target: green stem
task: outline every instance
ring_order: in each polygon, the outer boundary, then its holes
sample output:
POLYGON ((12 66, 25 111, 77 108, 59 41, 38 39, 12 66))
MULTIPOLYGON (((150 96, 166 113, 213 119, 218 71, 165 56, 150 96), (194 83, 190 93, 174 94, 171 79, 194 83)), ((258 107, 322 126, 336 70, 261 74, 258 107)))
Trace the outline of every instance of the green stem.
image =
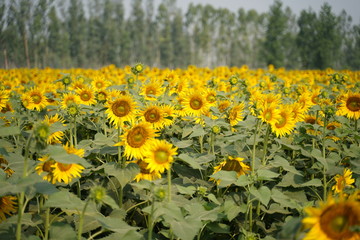
POLYGON ((120 209, 121 207, 122 209, 123 203, 123 188, 121 184, 119 190, 118 194, 119 204, 118 203, 120 209))
MULTIPOLYGON (((16 233, 16 240, 20 240, 21 238, 22 218, 26 204, 24 204, 25 193, 23 190, 18 197, 18 215, 16 233)), ((28 164, 29 150, 31 141, 33 134, 33 132, 32 132, 27 140, 25 147, 24 163, 23 168, 23 172, 22 176, 24 179, 27 175, 28 168, 28 164)))
POLYGON ((76 120, 76 116, 74 116, 73 128, 74 132, 74 137, 73 135, 74 139, 74 146, 76 149, 77 145, 77 133, 76 120))
POLYGON ((359 121, 356 119, 354 119, 355 125, 355 132, 357 132, 358 128, 357 124, 358 125, 357 123, 359 121))
POLYGON ((89 198, 86 202, 82 212, 79 218, 79 224, 78 229, 77 240, 81 240, 82 236, 83 225, 85 212, 86 212, 86 209, 90 201, 90 200, 89 198))
POLYGON ((47 208, 45 214, 45 233, 44 240, 48 240, 49 231, 50 223, 49 219, 50 217, 50 208, 47 208))
POLYGON ((264 146, 263 153, 262 164, 265 165, 266 165, 266 157, 267 153, 268 141, 270 133, 270 124, 267 124, 266 133, 264 140, 264 146))
POLYGON ((253 147, 252 152, 251 167, 252 175, 256 174, 255 173, 255 161, 256 151, 256 147, 257 143, 256 145, 257 136, 259 128, 260 123, 262 123, 258 120, 260 119, 256 119, 256 125, 254 135, 253 147))
POLYGON ((200 151, 200 153, 203 153, 203 140, 204 136, 202 135, 200 136, 199 137, 200 151))
MULTIPOLYGON (((325 115, 324 125, 323 127, 322 144, 322 156, 325 162, 326 153, 325 140, 326 134, 327 116, 325 115)), ((323 168, 323 200, 325 201, 327 197, 327 185, 328 187, 326 173, 327 170, 324 165, 323 168)))
POLYGON ((154 223, 153 215, 154 211, 155 198, 153 196, 151 206, 151 210, 150 214, 148 218, 148 225, 149 223, 148 232, 148 240, 152 240, 152 236, 154 223))
MULTIPOLYGON (((121 168, 125 168, 125 161, 122 160, 121 146, 118 146, 118 164, 120 164, 121 168)), ((121 128, 119 125, 117 128, 118 140, 120 140, 121 132, 121 128)))
POLYGON ((168 202, 171 202, 171 165, 167 171, 168 187, 168 202))

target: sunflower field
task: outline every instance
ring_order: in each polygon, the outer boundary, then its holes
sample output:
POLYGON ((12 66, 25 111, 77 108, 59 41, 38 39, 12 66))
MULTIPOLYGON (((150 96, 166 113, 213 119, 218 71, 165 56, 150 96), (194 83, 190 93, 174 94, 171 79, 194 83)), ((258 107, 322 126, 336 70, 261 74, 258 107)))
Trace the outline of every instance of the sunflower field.
POLYGON ((98 69, 0 69, 0 239, 55 239, 149 240, 176 239, 188 240, 199 239, 273 240, 278 239, 360 240, 360 125, 360 72, 345 70, 286 70, 282 68, 250 69, 245 65, 241 67, 217 67, 213 69, 190 66, 185 69, 167 69, 151 68, 139 63, 121 68, 111 65, 98 69))

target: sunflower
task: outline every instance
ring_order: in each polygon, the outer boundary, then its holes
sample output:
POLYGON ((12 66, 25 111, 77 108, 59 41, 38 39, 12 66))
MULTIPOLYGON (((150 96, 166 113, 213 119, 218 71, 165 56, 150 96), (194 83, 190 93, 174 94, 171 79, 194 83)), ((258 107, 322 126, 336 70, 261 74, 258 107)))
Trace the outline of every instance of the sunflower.
POLYGON ((297 101, 298 104, 300 104, 300 109, 304 111, 305 112, 307 112, 310 108, 310 107, 314 105, 314 103, 313 103, 309 92, 305 92, 301 94, 297 101))
MULTIPOLYGON (((84 168, 84 167, 78 164, 73 164, 75 163, 69 164, 62 163, 58 162, 56 162, 52 165, 50 166, 54 169, 52 169, 53 179, 53 183, 57 182, 55 181, 62 182, 62 181, 66 184, 71 183, 72 179, 77 177, 81 177, 81 173, 84 168)), ((64 148, 68 154, 74 154, 80 157, 84 157, 84 149, 77 149, 73 147, 67 145, 63 145, 64 148)))
POLYGON ((140 116, 139 120, 141 121, 145 121, 151 123, 154 128, 157 129, 162 129, 164 126, 164 113, 162 109, 162 108, 155 104, 151 104, 153 105, 148 105, 146 108, 139 112, 139 116, 140 116))
POLYGON ((165 89, 163 86, 162 88, 163 82, 162 80, 156 80, 158 81, 153 80, 148 83, 143 85, 141 88, 139 95, 144 96, 146 100, 156 100, 156 98, 160 96, 164 93, 165 89))
POLYGON ((97 91, 104 90, 109 86, 112 84, 108 81, 103 78, 105 77, 100 76, 96 76, 91 83, 92 87, 97 91))
POLYGON ((184 113, 189 116, 200 116, 208 111, 210 107, 210 105, 203 94, 200 93, 200 91, 189 91, 185 94, 181 103, 182 104, 184 113))
MULTIPOLYGON (((47 141, 48 144, 59 143, 60 143, 62 139, 64 136, 64 132, 62 131, 57 131, 52 133, 51 133, 48 138, 47 141)), ((62 119, 58 114, 54 114, 56 115, 50 117, 47 115, 46 114, 44 121, 43 119, 43 123, 48 124, 51 128, 51 125, 58 122, 60 123, 64 123, 64 119, 62 119)))
POLYGON ((35 167, 36 172, 40 175, 43 175, 43 180, 45 180, 52 183, 56 183, 53 180, 53 169, 52 167, 55 162, 56 161, 50 158, 46 155, 37 159, 41 162, 35 167))
POLYGON ((177 112, 173 106, 171 105, 163 104, 165 105, 161 105, 161 108, 164 115, 164 127, 172 125, 177 117, 178 117, 177 112))
POLYGON ((140 172, 135 176, 134 180, 137 182, 139 182, 141 180, 147 180, 151 181, 162 178, 161 177, 161 173, 157 171, 150 171, 148 168, 148 163, 147 163, 140 159, 139 159, 134 162, 139 166, 140 170, 140 172))
POLYGON ((360 118, 360 93, 356 93, 350 92, 345 95, 345 98, 340 101, 340 105, 338 110, 336 114, 342 116, 346 116, 347 118, 354 119, 356 120, 360 118))
POLYGON ((0 111, 3 110, 1 109, 6 107, 6 103, 8 102, 9 98, 9 94, 8 92, 4 90, 0 90, 0 111))
POLYGON ((222 111, 222 113, 226 111, 226 109, 230 107, 231 106, 231 102, 228 100, 221 100, 223 101, 219 101, 217 105, 217 109, 218 108, 221 113, 222 111))
POLYGON ((217 96, 217 92, 213 89, 206 89, 205 92, 205 98, 210 105, 211 106, 215 106, 216 104, 217 96))
POLYGON ((281 103, 281 96, 280 94, 276 94, 271 93, 267 94, 263 94, 259 102, 260 106, 265 106, 271 104, 276 105, 280 105, 281 103))
POLYGON ((175 147, 170 143, 164 140, 158 140, 156 139, 147 147, 144 160, 148 164, 147 168, 151 171, 150 172, 156 171, 162 173, 163 173, 165 169, 169 169, 173 160, 173 156, 177 154, 177 148, 175 147))
POLYGON ((360 224, 360 203, 352 196, 347 199, 342 198, 338 199, 335 199, 330 196, 326 202, 322 202, 319 208, 312 207, 308 207, 304 209, 305 212, 308 216, 303 219, 302 222, 305 228, 310 228, 305 237, 304 240, 356 240, 360 239, 360 233, 352 230, 352 228, 360 224))
POLYGON ((124 155, 129 159, 134 158, 140 159, 144 157, 145 155, 146 149, 148 144, 152 144, 152 143, 157 135, 155 131, 152 127, 150 123, 146 122, 142 122, 144 123, 139 123, 135 125, 131 128, 127 130, 126 131, 122 136, 122 141, 114 145, 117 146, 125 145, 124 155))
POLYGON ((21 101, 23 106, 28 109, 34 109, 35 105, 34 107, 33 101, 31 97, 31 96, 24 94, 21 97, 21 101))
POLYGON ((81 104, 88 105, 92 105, 96 103, 95 93, 94 92, 92 88, 88 87, 84 87, 76 90, 77 98, 77 99, 80 105, 81 104))
POLYGON ((245 107, 245 105, 244 103, 240 103, 234 106, 230 109, 228 118, 231 126, 233 126, 237 124, 238 122, 243 120, 243 116, 242 113, 245 107))
POLYGON ((300 103, 296 102, 290 105, 289 106, 292 113, 293 117, 296 122, 300 122, 304 120, 305 116, 305 112, 306 113, 301 107, 300 103))
MULTIPOLYGON (((44 94, 43 90, 42 90, 39 88, 33 88, 24 94, 32 98, 32 104, 28 104, 26 107, 24 103, 24 106, 31 110, 35 110, 39 111, 46 107, 48 104, 48 102, 46 97, 44 94)), ((25 99, 26 97, 22 98, 25 99)))
POLYGON ((109 92, 106 90, 100 90, 96 92, 96 100, 99 102, 106 102, 109 96, 109 92))
POLYGON ((137 111, 136 107, 136 103, 131 97, 127 95, 124 95, 117 98, 117 99, 113 101, 109 101, 107 105, 107 110, 104 112, 108 115, 108 119, 110 119, 110 123, 114 124, 116 127, 120 127, 125 121, 132 123, 134 120, 136 116, 137 111))
POLYGON ((277 105, 273 104, 268 104, 270 105, 265 105, 265 106, 261 108, 260 113, 258 117, 264 122, 271 124, 275 124, 279 118, 280 116, 280 111, 277 107, 277 105))
POLYGON ((278 138, 286 135, 287 134, 288 134, 295 128, 296 122, 293 117, 291 111, 286 107, 282 107, 280 110, 279 117, 275 120, 277 120, 276 123, 271 123, 272 132, 274 132, 278 138))
POLYGON ((4 170, 4 172, 8 175, 6 176, 10 176, 15 172, 12 169, 8 167, 8 162, 1 154, 0 156, 0 168, 4 170))
POLYGON ((352 173, 350 169, 345 168, 342 175, 337 174, 334 178, 334 179, 336 182, 336 184, 332 187, 332 191, 333 189, 335 193, 342 193, 345 188, 352 185, 355 181, 352 177, 352 173))
POLYGON ((77 98, 77 95, 76 95, 72 93, 66 93, 64 94, 63 94, 61 102, 61 108, 63 109, 67 109, 68 107, 69 106, 74 104, 78 104, 79 102, 77 98))
POLYGON ((4 221, 6 219, 6 215, 10 216, 17 211, 16 207, 17 203, 15 201, 18 199, 14 196, 2 196, 4 197, 0 197, 0 222, 4 221))
POLYGON ((243 163, 244 158, 228 156, 228 158, 223 161, 218 165, 214 167, 214 171, 213 174, 220 171, 220 170, 227 171, 235 171, 237 174, 237 176, 248 174, 251 169, 247 164, 243 163))

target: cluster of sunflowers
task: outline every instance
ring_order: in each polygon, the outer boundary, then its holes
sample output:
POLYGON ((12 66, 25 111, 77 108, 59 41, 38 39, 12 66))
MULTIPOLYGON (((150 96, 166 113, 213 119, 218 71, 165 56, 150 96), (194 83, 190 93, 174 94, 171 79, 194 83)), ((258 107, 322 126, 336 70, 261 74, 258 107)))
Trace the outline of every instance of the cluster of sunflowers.
MULTIPOLYGON (((360 175, 359 166, 352 164, 356 154, 345 157, 335 164, 337 171, 329 172, 325 159, 333 152, 339 151, 338 146, 343 140, 345 149, 359 144, 358 121, 360 117, 360 73, 351 71, 286 70, 274 68, 251 70, 245 65, 239 68, 219 67, 212 69, 190 66, 186 69, 162 69, 145 67, 141 64, 120 69, 112 65, 98 70, 87 69, 22 69, 0 70, 0 105, 2 129, 16 125, 30 140, 28 146, 34 146, 33 150, 25 148, 25 155, 33 160, 34 171, 51 184, 64 187, 91 175, 105 162, 116 162, 121 169, 132 163, 137 165, 139 170, 133 180, 139 182, 144 180, 155 181, 166 174, 171 183, 171 172, 180 177, 171 167, 176 161, 196 167, 200 163, 210 185, 216 188, 222 184, 229 189, 232 185, 220 174, 226 171, 235 172, 237 180, 240 176, 246 176, 255 181, 251 186, 269 189, 271 184, 266 186, 267 180, 254 180, 259 174, 257 170, 268 167, 276 154, 276 145, 286 147, 282 156, 289 155, 287 164, 299 169, 319 167, 319 161, 323 166, 322 206, 318 208, 312 206, 304 208, 307 215, 303 220, 305 228, 310 228, 304 239, 360 239, 360 194, 352 174, 360 175), (91 167, 84 166, 80 160, 74 162, 52 157, 51 152, 45 150, 50 146, 56 146, 67 155, 75 155, 80 159, 85 159, 91 167), (210 154, 212 159, 198 163, 185 158, 185 153, 210 154), (296 144, 318 148, 321 156, 314 162, 314 151, 308 156, 306 151, 296 148, 296 144), (92 144, 110 139, 108 146, 109 152, 95 151, 92 144), (303 166, 297 165, 296 156, 313 158, 311 165, 303 166), (199 138, 195 143, 192 138, 199 138), (224 145, 227 140, 230 144, 224 145)), ((17 197, 8 195, 0 198, 0 220, 16 212, 17 197)), ((14 171, 7 160, 6 153, 13 151, 5 144, 0 154, 1 167, 10 179, 14 171)), ((249 200, 246 221, 252 221, 252 211, 259 213, 260 207, 256 210, 249 200)), ((0 133, 7 142, 16 146, 21 140, 18 135, 12 139, 0 133)), ((320 178, 319 173, 308 172, 309 179, 320 178)), ((290 169, 286 167, 278 171, 277 176, 290 169)), ((255 230, 250 222, 249 232, 255 230)))

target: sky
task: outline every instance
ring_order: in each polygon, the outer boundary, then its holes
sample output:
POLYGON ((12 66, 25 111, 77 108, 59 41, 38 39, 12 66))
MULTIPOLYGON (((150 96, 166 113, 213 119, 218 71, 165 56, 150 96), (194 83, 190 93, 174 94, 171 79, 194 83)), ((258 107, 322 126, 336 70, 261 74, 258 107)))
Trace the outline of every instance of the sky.
MULTIPOLYGON (((339 16, 342 10, 345 10, 347 14, 351 16, 354 24, 360 24, 360 0, 282 0, 283 5, 284 7, 289 6, 294 14, 299 16, 302 9, 308 10, 310 8, 317 13, 320 11, 321 7, 325 2, 329 3, 332 8, 332 12, 339 16)), ((255 9, 259 13, 268 12, 270 7, 274 2, 274 0, 177 0, 176 5, 185 11, 186 11, 190 3, 196 4, 200 4, 204 5, 209 4, 217 8, 227 8, 231 10, 236 11, 240 8, 244 8, 246 10, 255 9)), ((124 0, 124 4, 127 11, 130 4, 131 0, 124 0)), ((155 5, 157 5, 163 1, 160 0, 154 0, 155 5)))

